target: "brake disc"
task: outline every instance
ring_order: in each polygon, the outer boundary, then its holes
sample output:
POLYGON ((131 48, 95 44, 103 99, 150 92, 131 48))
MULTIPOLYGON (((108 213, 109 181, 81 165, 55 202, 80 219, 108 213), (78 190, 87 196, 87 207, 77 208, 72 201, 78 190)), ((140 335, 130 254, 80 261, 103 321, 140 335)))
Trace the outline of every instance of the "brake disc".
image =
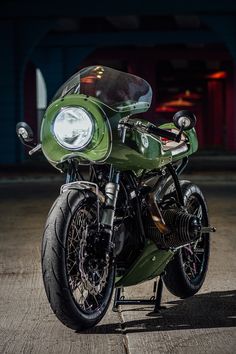
POLYGON ((105 264, 101 275, 97 268, 92 269, 92 276, 95 275, 97 279, 96 281, 90 277, 89 276, 88 271, 87 271, 85 266, 85 262, 89 260, 88 258, 90 257, 87 253, 86 249, 88 245, 87 241, 89 233, 88 232, 88 225, 85 230, 83 230, 79 245, 79 269, 81 277, 81 280, 84 286, 88 292, 92 295, 96 295, 100 293, 103 289, 105 287, 109 269, 109 257, 108 253, 106 253, 105 258, 105 264))

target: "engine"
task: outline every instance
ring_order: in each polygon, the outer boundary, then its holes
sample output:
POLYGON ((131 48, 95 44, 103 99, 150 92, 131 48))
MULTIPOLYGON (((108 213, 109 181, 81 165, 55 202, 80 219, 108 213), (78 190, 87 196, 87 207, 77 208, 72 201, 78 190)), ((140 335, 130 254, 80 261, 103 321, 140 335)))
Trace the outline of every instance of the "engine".
POLYGON ((173 248, 195 241, 199 237, 201 229, 201 222, 199 218, 195 216, 181 210, 175 209, 168 209, 163 211, 162 210, 162 215, 167 227, 168 227, 169 231, 168 233, 161 233, 155 225, 151 217, 151 215, 146 218, 145 228, 146 234, 158 247, 165 248, 173 248))

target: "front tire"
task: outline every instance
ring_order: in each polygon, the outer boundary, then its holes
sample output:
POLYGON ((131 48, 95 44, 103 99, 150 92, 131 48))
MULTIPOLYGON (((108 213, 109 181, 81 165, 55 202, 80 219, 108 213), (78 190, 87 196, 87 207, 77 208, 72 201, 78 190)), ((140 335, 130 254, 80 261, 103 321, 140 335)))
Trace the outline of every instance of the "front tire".
POLYGON ((100 321, 107 311, 111 298, 114 286, 115 273, 113 264, 111 259, 102 259, 102 250, 99 254, 95 253, 99 247, 99 239, 96 228, 98 220, 96 195, 89 191, 85 191, 74 189, 70 189, 60 195, 53 205, 49 213, 45 228, 42 244, 42 265, 43 279, 47 297, 53 311, 62 323, 72 329, 81 331, 94 326, 100 321), (97 243, 95 247, 95 240, 97 243))
MULTIPOLYGON (((210 244, 209 233, 207 234, 202 234, 200 238, 194 243, 179 249, 171 262, 167 265, 163 279, 168 290, 174 295, 181 298, 186 298, 192 296, 198 292, 202 286, 207 272, 210 252, 210 244)), ((201 218, 202 226, 208 226, 208 213, 205 199, 199 187, 187 181, 181 181, 181 187, 184 199, 185 208, 188 213, 197 215, 201 218)))

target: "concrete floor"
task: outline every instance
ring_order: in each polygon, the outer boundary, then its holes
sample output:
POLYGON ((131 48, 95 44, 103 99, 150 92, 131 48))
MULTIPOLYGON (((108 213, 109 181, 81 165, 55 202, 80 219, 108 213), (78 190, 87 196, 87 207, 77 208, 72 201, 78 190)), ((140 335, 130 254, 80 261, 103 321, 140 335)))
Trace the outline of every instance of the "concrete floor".
MULTIPOLYGON (((85 333, 76 333, 62 325, 50 310, 43 287, 40 264, 40 249, 42 230, 49 209, 59 190, 58 182, 39 181, 28 183, 0 183, 0 305, 0 353, 100 353, 129 353, 133 354, 142 353, 236 353, 236 263, 235 259, 236 243, 236 181, 208 181, 207 185, 201 180, 200 184, 208 200, 211 222, 217 229, 217 233, 212 236, 212 249, 209 270, 205 283, 199 294, 186 300, 180 300, 164 290, 163 301, 168 308, 154 317, 150 315, 151 307, 136 306, 122 307, 118 314, 109 310, 103 321, 93 329, 85 333)), ((152 294, 152 281, 126 290, 125 296, 144 296, 148 299, 152 294)))

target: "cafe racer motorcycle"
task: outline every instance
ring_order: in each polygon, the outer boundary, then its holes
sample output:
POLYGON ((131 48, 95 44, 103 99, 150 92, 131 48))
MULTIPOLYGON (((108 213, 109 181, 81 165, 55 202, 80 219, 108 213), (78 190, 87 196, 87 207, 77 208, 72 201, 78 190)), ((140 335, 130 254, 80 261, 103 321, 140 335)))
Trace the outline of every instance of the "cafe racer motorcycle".
MULTIPOLYGON (((152 90, 149 84, 141 78, 103 66, 91 66, 81 70, 74 75, 59 89, 47 109, 42 121, 40 143, 36 146, 31 143, 33 136, 31 128, 24 122, 18 123, 16 130, 21 141, 32 148, 30 154, 41 150, 49 163, 66 175, 65 184, 61 186, 60 194, 49 211, 42 241, 42 267, 43 279, 47 297, 53 311, 61 322, 72 329, 81 331, 96 325, 106 313, 115 287, 116 288, 114 308, 123 303, 132 303, 120 296, 120 289, 140 283, 160 276, 171 293, 181 298, 189 297, 198 292, 204 281, 207 270, 210 249, 209 238, 210 232, 215 231, 209 224, 206 201, 198 186, 186 180, 179 180, 179 176, 187 164, 188 156, 194 153, 198 147, 196 132, 194 128, 196 121, 194 114, 188 111, 178 111, 173 118, 173 122, 157 126, 143 119, 137 114, 147 111, 151 104, 152 90)), ((145 300, 136 300, 137 303, 145 303, 145 300)))

